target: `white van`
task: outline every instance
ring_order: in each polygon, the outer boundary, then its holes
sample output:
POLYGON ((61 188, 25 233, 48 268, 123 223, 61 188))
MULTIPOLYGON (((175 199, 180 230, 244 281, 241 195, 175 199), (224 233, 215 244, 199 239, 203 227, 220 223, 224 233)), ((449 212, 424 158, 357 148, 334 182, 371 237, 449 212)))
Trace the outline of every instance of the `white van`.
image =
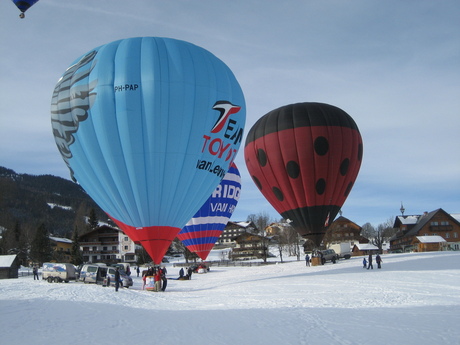
MULTIPOLYGON (((104 281, 103 285, 106 286, 110 284, 110 286, 115 286, 115 275, 116 267, 108 267, 107 269, 107 273, 106 278, 104 281)), ((120 275, 120 279, 122 280, 123 287, 128 288, 131 286, 133 286, 133 282, 132 278, 128 276, 124 270, 120 268, 119 271, 120 275)))
POLYGON ((80 273, 79 280, 85 283, 90 283, 103 284, 104 279, 106 276, 108 267, 104 264, 84 264, 81 269, 80 273))

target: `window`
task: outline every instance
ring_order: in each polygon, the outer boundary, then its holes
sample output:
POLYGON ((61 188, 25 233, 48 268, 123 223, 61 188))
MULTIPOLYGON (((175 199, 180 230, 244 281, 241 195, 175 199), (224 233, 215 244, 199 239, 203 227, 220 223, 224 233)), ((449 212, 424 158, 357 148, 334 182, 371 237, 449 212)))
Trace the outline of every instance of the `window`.
POLYGON ((124 250, 127 251, 129 247, 128 246, 124 246, 124 250))
POLYGON ((103 247, 103 250, 106 251, 107 251, 107 246, 103 247))
POLYGON ((112 250, 117 250, 117 247, 116 246, 112 246, 112 250))
POLYGON ((446 233, 445 236, 446 239, 450 238, 450 234, 448 233, 446 233))
POLYGON ((458 234, 456 231, 454 234, 453 232, 453 237, 456 238, 458 238, 458 234))
POLYGON ((429 224, 433 226, 438 226, 438 222, 436 221, 434 221, 429 224))
POLYGON ((449 222, 447 221, 441 221, 441 225, 449 225, 449 222))
POLYGON ((124 236, 124 241, 128 241, 129 240, 127 236, 125 238, 124 236))

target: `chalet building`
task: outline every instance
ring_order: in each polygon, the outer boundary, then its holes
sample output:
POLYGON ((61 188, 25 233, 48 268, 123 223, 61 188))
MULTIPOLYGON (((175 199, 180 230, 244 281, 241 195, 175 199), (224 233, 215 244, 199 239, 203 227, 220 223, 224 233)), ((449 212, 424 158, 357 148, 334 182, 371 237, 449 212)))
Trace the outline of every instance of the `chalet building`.
POLYGON ((245 232, 237 236, 234 240, 236 244, 232 251, 231 256, 231 260, 243 260, 262 259, 268 257, 268 252, 269 238, 262 236, 250 233, 245 232))
POLYGON ((449 214, 441 208, 427 213, 426 211, 423 215, 397 216, 393 227, 399 230, 390 240, 390 247, 393 252, 401 252, 416 251, 420 249, 432 248, 434 246, 420 246, 420 241, 416 237, 436 236, 440 236, 446 241, 446 245, 440 247, 453 250, 459 250, 460 238, 460 218, 458 214, 449 214))
POLYGON ((135 253, 135 243, 127 236, 121 230, 104 225, 90 232, 79 237, 80 247, 81 248, 84 262, 94 263, 98 262, 109 263, 126 262, 135 263, 137 260, 137 256, 135 253))
POLYGON ((368 243, 369 240, 361 236, 362 227, 358 225, 350 220, 340 215, 329 227, 324 237, 323 241, 326 246, 331 244, 335 244, 345 242, 351 242, 351 247, 358 243, 368 243))
POLYGON ((412 244, 415 248, 414 250, 418 252, 439 251, 447 250, 447 244, 446 240, 442 237, 437 235, 433 235, 431 236, 417 236, 413 239, 412 244))
POLYGON ((73 241, 69 239, 50 236, 49 238, 51 242, 51 245, 54 251, 54 256, 58 262, 67 262, 65 263, 71 262, 71 250, 73 241))
POLYGON ((19 265, 18 260, 16 255, 0 255, 0 279, 3 279, 18 278, 19 265))
POLYGON ((216 244, 224 246, 235 246, 236 244, 235 239, 240 235, 244 233, 256 233, 257 229, 254 223, 245 221, 235 222, 229 221, 223 231, 218 240, 216 244))
POLYGON ((360 256, 372 254, 378 254, 380 249, 376 246, 372 244, 368 243, 356 243, 352 248, 352 255, 355 256, 360 256))

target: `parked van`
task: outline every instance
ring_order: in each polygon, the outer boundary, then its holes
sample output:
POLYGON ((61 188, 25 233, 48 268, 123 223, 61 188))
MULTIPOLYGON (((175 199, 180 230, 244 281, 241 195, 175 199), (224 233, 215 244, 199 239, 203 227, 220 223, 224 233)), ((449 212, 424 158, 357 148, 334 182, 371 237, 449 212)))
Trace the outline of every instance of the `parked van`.
POLYGON ((76 280, 76 270, 74 265, 69 263, 44 263, 42 270, 42 279, 46 280, 50 283, 55 282, 57 283, 64 282, 68 283, 71 280, 76 280))
MULTIPOLYGON (((104 281, 103 285, 106 286, 110 285, 111 286, 115 286, 115 275, 116 267, 108 267, 107 269, 107 273, 106 278, 104 281)), ((123 287, 128 288, 131 286, 133 286, 133 282, 132 278, 127 275, 125 271, 121 268, 119 268, 120 278, 122 281, 123 287)))
POLYGON ((103 284, 104 279, 106 276, 108 267, 104 264, 84 264, 81 269, 80 273, 79 280, 85 283, 90 283, 103 284))

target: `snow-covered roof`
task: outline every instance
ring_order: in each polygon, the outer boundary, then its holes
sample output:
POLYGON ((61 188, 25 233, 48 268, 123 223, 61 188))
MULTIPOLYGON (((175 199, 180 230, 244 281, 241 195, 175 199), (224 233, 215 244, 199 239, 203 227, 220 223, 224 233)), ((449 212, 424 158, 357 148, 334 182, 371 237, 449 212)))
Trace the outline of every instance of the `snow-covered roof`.
POLYGON ((15 259, 16 257, 16 255, 0 255, 0 267, 10 267, 15 259))
POLYGON ((66 238, 62 238, 50 236, 49 238, 54 241, 57 242, 70 243, 71 245, 72 241, 72 240, 66 238))
POLYGON ((435 243, 446 242, 446 240, 442 237, 438 235, 433 235, 431 236, 417 236, 416 238, 422 243, 435 243))
POLYGON ((460 213, 454 213, 449 215, 451 215, 451 216, 459 222, 460 222, 460 213))
POLYGON ((369 243, 358 243, 356 245, 359 250, 377 250, 380 249, 376 246, 369 243))
POLYGON ((404 225, 416 224, 420 216, 418 215, 411 215, 409 216, 398 216, 399 221, 404 225))

